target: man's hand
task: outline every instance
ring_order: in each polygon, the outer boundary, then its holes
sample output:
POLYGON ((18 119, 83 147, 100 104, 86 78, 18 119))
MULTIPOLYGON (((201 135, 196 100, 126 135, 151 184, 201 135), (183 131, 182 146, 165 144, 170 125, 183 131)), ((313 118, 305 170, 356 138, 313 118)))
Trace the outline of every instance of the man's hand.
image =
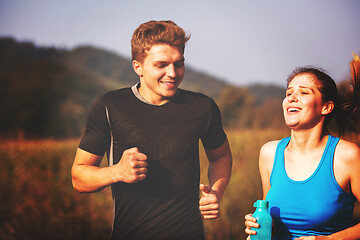
POLYGON ((95 155, 79 148, 78 148, 71 171, 72 177, 72 181, 74 188, 80 192, 93 192, 98 191, 114 183, 120 182, 135 183, 143 180, 146 178, 147 168, 147 156, 139 151, 136 147, 128 149, 124 151, 120 160, 117 164, 107 167, 99 167, 104 156, 95 155))
POLYGON ((210 186, 202 184, 200 184, 200 191, 203 193, 199 202, 199 208, 205 220, 206 219, 215 219, 219 217, 219 214, 220 200, 216 193, 210 186))
POLYGON ((122 182, 131 183, 136 183, 145 179, 146 178, 147 168, 147 156, 139 151, 137 147, 133 147, 124 151, 120 160, 115 166, 115 170, 118 177, 122 182))

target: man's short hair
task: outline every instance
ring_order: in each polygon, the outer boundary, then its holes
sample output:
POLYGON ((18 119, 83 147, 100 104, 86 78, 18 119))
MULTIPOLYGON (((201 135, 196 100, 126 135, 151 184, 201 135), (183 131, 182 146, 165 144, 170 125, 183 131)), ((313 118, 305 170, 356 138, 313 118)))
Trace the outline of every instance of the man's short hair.
POLYGON ((185 47, 185 43, 189 40, 190 36, 187 36, 184 30, 180 27, 170 20, 164 21, 159 21, 151 20, 140 25, 134 32, 131 40, 131 44, 132 60, 136 60, 140 62, 143 62, 147 54, 146 52, 150 50, 153 45, 158 44, 165 44, 178 47, 180 50, 184 51, 185 47))

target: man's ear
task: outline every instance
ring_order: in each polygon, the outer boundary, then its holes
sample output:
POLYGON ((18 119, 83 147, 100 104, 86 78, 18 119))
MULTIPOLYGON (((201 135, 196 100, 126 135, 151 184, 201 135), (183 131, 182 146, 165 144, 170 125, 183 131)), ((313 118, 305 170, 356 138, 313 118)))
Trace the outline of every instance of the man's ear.
POLYGON ((334 107, 334 103, 331 101, 329 101, 323 105, 322 112, 323 115, 327 115, 331 113, 333 111, 334 107))
POLYGON ((136 60, 133 60, 132 63, 133 68, 136 74, 140 77, 144 76, 143 75, 142 71, 142 67, 141 63, 136 60))

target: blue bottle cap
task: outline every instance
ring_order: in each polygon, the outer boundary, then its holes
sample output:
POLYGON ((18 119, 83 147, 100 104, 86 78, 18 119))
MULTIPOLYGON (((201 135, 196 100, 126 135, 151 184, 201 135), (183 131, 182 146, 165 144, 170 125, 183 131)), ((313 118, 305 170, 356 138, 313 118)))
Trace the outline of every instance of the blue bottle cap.
POLYGON ((265 200, 258 200, 254 203, 254 207, 258 208, 256 207, 261 207, 268 208, 269 204, 269 202, 265 200))

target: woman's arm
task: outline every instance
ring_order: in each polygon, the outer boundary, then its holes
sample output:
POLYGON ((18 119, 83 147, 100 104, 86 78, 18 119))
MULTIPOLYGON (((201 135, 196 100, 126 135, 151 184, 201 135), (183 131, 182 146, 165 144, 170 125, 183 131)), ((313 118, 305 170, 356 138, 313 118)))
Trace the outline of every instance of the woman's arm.
MULTIPOLYGON (((355 144, 344 140, 340 140, 335 153, 334 160, 334 167, 335 177, 339 184, 343 189, 344 191, 349 192, 351 191, 358 201, 360 200, 360 148, 355 144)), ((297 240, 308 240, 313 239, 322 240, 353 240, 360 239, 360 222, 358 224, 339 232, 326 236, 321 236, 301 237, 297 240)))
MULTIPOLYGON (((270 182, 270 177, 272 170, 274 162, 276 147, 279 141, 271 141, 262 146, 259 156, 259 169, 262 183, 263 199, 265 200, 267 194, 271 187, 270 182)), ((245 225, 246 227, 245 232, 250 235, 255 235, 256 231, 254 230, 249 229, 251 228, 258 228, 260 224, 256 223, 256 219, 252 217, 252 214, 247 214, 245 217, 245 225)))

